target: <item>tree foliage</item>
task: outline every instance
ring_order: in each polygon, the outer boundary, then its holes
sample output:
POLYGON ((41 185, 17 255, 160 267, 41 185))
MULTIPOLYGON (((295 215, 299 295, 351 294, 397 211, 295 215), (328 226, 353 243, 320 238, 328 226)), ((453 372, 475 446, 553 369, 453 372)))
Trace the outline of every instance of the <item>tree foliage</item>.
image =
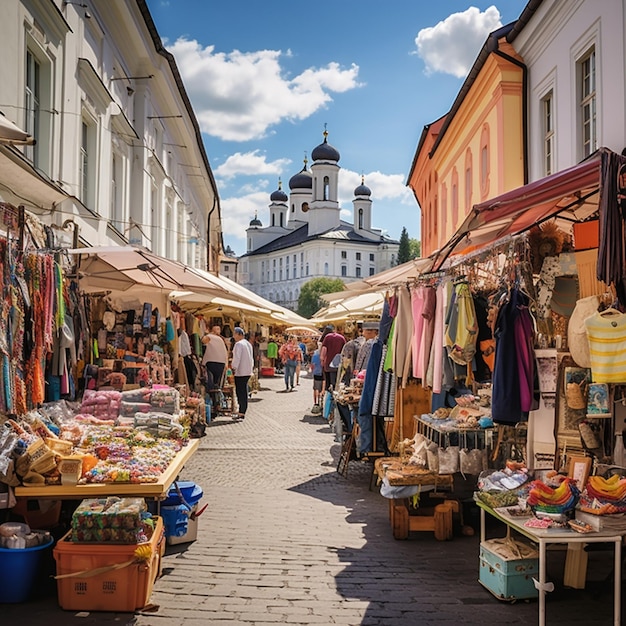
POLYGON ((325 303, 320 296, 327 293, 332 293, 342 291, 344 287, 343 280, 336 278, 334 279, 322 277, 318 277, 309 281, 302 286, 298 300, 298 306, 297 313, 303 317, 309 318, 313 315, 325 305, 325 303))
POLYGON ((411 255, 410 244, 408 233, 406 227, 403 227, 401 233, 399 241, 399 246, 397 258, 397 266, 407 262, 412 259, 411 255))
POLYGON ((411 259, 420 258, 421 256, 421 241, 414 238, 409 238, 410 256, 411 259))

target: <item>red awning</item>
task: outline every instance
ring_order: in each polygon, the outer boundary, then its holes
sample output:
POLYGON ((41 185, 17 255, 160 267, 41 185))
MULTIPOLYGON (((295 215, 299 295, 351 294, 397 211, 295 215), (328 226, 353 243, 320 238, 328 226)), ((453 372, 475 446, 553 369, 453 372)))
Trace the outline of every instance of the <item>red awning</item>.
POLYGON ((572 167, 508 192, 485 202, 475 205, 470 214, 444 247, 439 251, 433 268, 438 269, 451 254, 467 254, 475 250, 491 245, 504 238, 523 233, 534 225, 539 224, 551 218, 556 218, 561 228, 568 231, 573 223, 585 220, 597 211, 599 200, 601 152, 606 149, 602 148, 584 162, 572 167))

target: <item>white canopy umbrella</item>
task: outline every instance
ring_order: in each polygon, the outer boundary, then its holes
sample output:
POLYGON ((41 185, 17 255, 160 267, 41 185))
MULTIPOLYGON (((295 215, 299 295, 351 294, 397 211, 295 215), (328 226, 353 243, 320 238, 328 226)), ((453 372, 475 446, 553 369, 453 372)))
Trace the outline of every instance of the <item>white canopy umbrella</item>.
POLYGON ((143 248, 127 246, 101 246, 103 247, 80 248, 69 250, 69 254, 79 256, 78 270, 79 286, 85 292, 108 290, 125 292, 132 288, 136 289, 165 291, 182 290, 192 290, 215 296, 228 295, 226 289, 203 278, 182 263, 163 258, 143 248))
POLYGON ((7 144, 30 145, 34 144, 36 139, 5 117, 5 115, 0 111, 0 143, 7 144))

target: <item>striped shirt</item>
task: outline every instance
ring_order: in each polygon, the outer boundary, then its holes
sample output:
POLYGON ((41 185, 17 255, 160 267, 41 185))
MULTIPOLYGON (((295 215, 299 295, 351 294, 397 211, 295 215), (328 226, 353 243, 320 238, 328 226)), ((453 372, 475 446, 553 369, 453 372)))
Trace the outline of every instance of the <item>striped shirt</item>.
POLYGON ((609 309, 601 313, 595 313, 584 321, 590 346, 590 356, 593 382, 600 383, 626 383, 626 315, 614 309, 609 309))

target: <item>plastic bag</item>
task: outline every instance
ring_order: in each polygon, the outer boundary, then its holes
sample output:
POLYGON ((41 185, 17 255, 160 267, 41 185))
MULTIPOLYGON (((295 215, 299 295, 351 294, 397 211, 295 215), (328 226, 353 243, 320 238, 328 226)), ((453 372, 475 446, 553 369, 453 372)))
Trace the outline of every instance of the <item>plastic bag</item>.
POLYGON ((387 478, 383 478, 381 483, 380 492, 382 496, 391 499, 408 498, 416 494, 420 491, 420 486, 418 485, 394 486, 390 485, 387 478))
POLYGON ((438 474, 453 474, 459 471, 459 446, 450 446, 446 448, 438 448, 438 474))
POLYGON ((438 447, 436 443, 432 442, 427 444, 427 453, 428 469, 433 472, 439 473, 439 462, 438 447))
POLYGON ((459 453, 459 467, 462 474, 478 475, 482 472, 487 469, 487 449, 474 449, 470 450, 466 449, 461 449, 459 453))

